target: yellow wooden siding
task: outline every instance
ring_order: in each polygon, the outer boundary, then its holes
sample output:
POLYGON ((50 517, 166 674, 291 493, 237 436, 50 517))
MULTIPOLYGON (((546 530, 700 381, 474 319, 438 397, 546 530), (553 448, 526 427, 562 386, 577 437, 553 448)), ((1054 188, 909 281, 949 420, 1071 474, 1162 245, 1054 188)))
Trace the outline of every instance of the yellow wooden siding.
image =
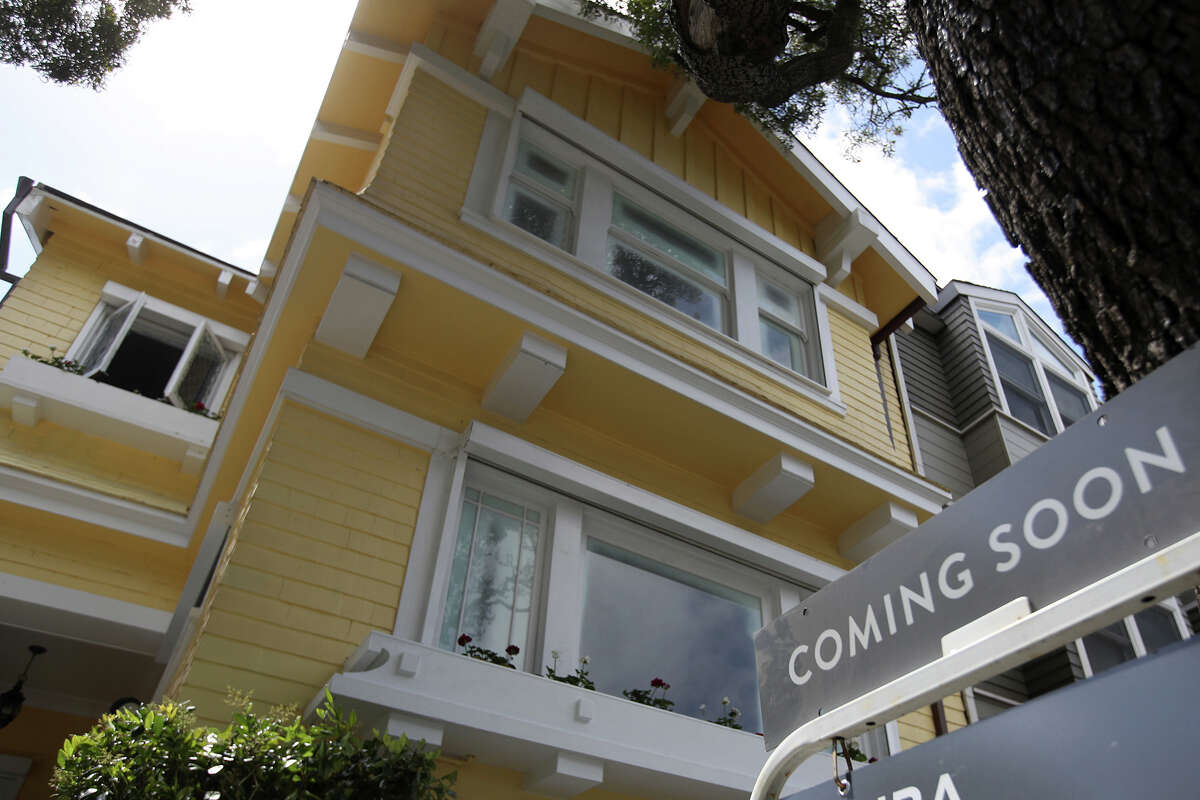
MULTIPOLYGON (((35 355, 65 354, 100 301, 103 285, 110 280, 243 330, 251 330, 255 321, 241 297, 227 303, 216 296, 216 270, 183 266, 179 261, 155 255, 141 268, 130 263, 124 247, 103 238, 107 231, 95 228, 78 228, 62 220, 26 276, 14 287, 0 311, 0 368, 24 349, 35 355)), ((43 421, 33 428, 16 425, 7 411, 0 411, 0 463, 142 504, 177 513, 185 513, 200 477, 181 473, 179 462, 43 421)))
POLYGON ((843 399, 850 409, 843 417, 791 390, 778 381, 708 347, 690 335, 631 309, 627 303, 587 286, 540 261, 496 241, 491 236, 464 225, 458 220, 485 117, 486 110, 423 72, 416 73, 374 183, 364 192, 365 197, 409 224, 444 240, 447 244, 559 300, 681 358, 704 371, 728 380, 751 394, 813 422, 904 468, 911 468, 911 457, 901 429, 894 444, 887 434, 867 333, 834 310, 829 313, 843 399))
POLYGON ((0 572, 16 575, 166 611, 174 611, 189 565, 182 550, 165 544, 121 534, 104 528, 24 506, 5 503, 0 505, 0 572))
POLYGON ((224 721, 229 713, 221 701, 228 687, 251 691, 262 704, 306 704, 371 630, 392 630, 429 455, 301 407, 284 405, 250 499, 231 534, 203 612, 198 633, 189 646, 185 668, 177 676, 173 694, 196 703, 201 720, 213 724, 224 721))
MULTIPOLYGON (((935 738, 935 733, 932 710, 927 706, 905 715, 899 719, 898 725, 902 749, 907 750, 935 738)), ((965 707, 961 693, 955 693, 942 700, 945 713, 948 733, 965 727, 967 723, 965 707)))
POLYGON ((89 717, 49 710, 26 704, 17 719, 0 730, 0 753, 9 756, 29 758, 33 763, 15 800, 48 800, 52 797, 49 782, 56 766, 56 756, 64 740, 70 735, 84 733, 95 724, 95 720, 89 717))

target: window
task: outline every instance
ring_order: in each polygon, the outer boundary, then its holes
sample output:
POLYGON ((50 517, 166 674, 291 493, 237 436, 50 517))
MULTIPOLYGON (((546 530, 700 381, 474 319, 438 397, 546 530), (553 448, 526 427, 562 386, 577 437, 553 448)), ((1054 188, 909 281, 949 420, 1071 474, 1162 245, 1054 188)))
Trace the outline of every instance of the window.
POLYGON ((1083 637, 1080 641, 1085 667, 1085 674, 1089 676, 1097 674, 1126 661, 1152 654, 1171 644, 1181 641, 1190 635, 1178 601, 1173 598, 1145 608, 1137 613, 1083 637))
POLYGON ((111 282, 104 287, 102 299, 68 353, 68 357, 79 363, 86 377, 154 399, 164 398, 181 409, 213 408, 219 405, 231 379, 238 358, 248 339, 247 335, 178 307, 111 282))
POLYGON ((626 690, 649 689, 656 677, 671 685, 665 694, 677 713, 713 720, 735 707, 744 730, 761 731, 753 641, 754 633, 779 612, 781 591, 798 592, 778 579, 620 517, 583 504, 472 461, 467 468, 438 637, 441 649, 462 652, 456 641, 464 633, 472 637, 471 645, 502 653, 511 644, 521 649, 512 659, 516 668, 540 674, 560 656, 556 668, 560 675, 573 672, 580 656, 588 656, 587 668, 598 690, 618 697, 626 690))
POLYGON ((1064 429, 1091 412, 1093 406, 1086 373, 1070 364, 1070 359, 1060 352, 1060 347, 1047 342, 1025 315, 977 306, 976 310, 1004 401, 1010 415, 1049 437, 1064 429))
POLYGON ((815 286, 795 271, 755 250, 619 168, 526 118, 510 129, 510 165, 495 190, 492 214, 590 269, 618 282, 618 294, 626 286, 660 304, 667 317, 730 337, 762 357, 764 364, 802 377, 827 390, 828 384, 815 308, 815 286))

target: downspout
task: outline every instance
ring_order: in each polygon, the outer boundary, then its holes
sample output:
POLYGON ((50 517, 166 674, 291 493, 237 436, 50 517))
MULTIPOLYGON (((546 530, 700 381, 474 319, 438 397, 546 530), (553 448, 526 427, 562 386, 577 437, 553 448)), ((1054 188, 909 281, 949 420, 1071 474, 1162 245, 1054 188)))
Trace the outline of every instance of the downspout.
POLYGON ((877 331, 871 335, 870 340, 881 401, 890 442, 895 448, 895 439, 880 366, 881 348, 882 344, 909 319, 926 305, 926 301, 922 297, 917 297, 889 321, 877 331))
MULTIPOLYGON (((0 219, 0 279, 15 287, 21 277, 11 274, 8 270, 12 219, 17 209, 32 190, 34 183, 29 177, 19 176, 16 192, 13 198, 5 208, 0 219)), ((0 307, 11 293, 11 288, 0 300, 0 307)))

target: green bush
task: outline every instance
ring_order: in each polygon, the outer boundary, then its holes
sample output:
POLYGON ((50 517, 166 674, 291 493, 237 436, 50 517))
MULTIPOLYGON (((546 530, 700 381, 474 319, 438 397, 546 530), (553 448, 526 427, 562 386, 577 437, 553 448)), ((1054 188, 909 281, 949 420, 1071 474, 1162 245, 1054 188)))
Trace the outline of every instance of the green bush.
POLYGON ((302 724, 296 715, 256 715, 249 704, 244 702, 224 731, 196 728, 192 709, 169 701, 106 715, 90 732, 68 738, 60 751, 52 785, 54 796, 63 800, 355 800, 366 797, 384 800, 445 800, 453 797, 454 774, 437 777, 435 755, 416 744, 376 733, 364 740, 355 735, 356 718, 341 714, 328 695, 325 706, 317 710, 317 720, 311 725, 302 724))

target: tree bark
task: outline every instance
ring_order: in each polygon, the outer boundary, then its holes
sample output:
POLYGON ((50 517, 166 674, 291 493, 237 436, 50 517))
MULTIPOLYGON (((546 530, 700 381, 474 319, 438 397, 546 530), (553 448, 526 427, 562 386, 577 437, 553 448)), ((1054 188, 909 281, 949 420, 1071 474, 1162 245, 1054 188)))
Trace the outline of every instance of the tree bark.
POLYGON ((1200 4, 1195 0, 908 0, 908 13, 922 53, 934 79, 941 109, 956 137, 959 149, 1009 240, 1029 256, 1028 270, 1047 294, 1071 336, 1082 345, 1109 397, 1200 340, 1200 39, 1200 4))

